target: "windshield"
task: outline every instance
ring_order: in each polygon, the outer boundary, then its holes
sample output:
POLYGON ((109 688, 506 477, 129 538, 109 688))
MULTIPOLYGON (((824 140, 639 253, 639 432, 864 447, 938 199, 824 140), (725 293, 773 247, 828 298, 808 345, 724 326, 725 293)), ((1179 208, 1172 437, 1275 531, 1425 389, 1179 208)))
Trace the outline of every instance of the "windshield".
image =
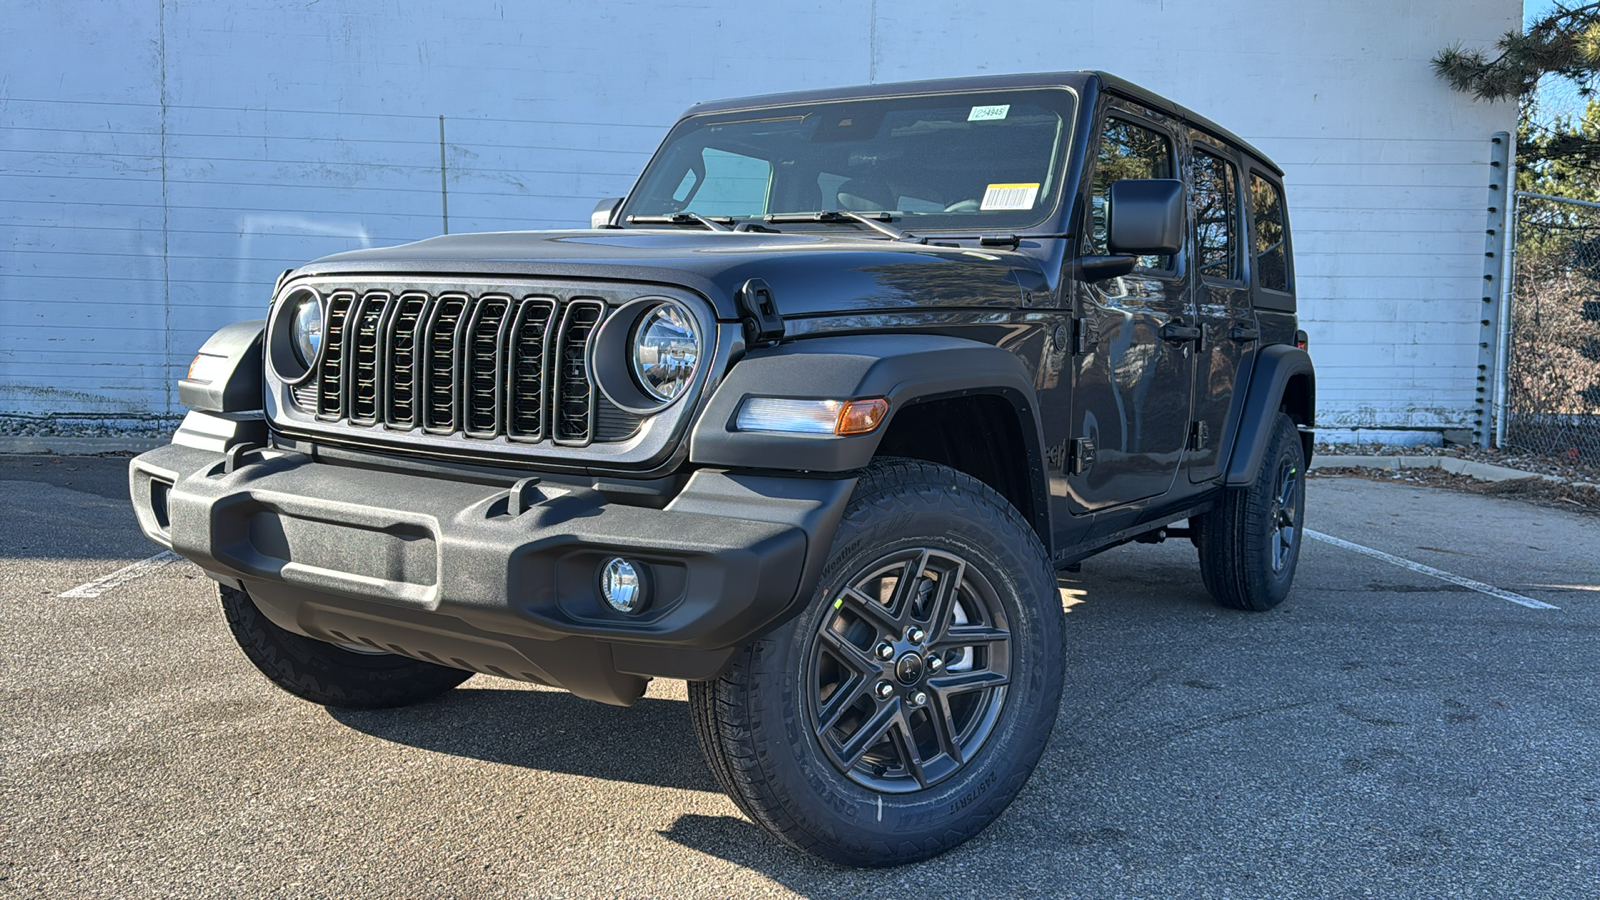
MULTIPOLYGON (((936 230, 986 231, 1024 229, 1041 223, 1055 207, 1061 190, 1061 168, 1075 105, 1074 94, 1062 89, 1035 89, 827 102, 688 117, 673 129, 641 178, 618 222, 637 225, 683 224, 701 227, 745 221, 781 222, 781 228, 838 226, 792 222, 792 215, 835 211, 863 214, 914 233, 936 230)), ((835 216, 824 220, 867 230, 857 217, 835 216)))

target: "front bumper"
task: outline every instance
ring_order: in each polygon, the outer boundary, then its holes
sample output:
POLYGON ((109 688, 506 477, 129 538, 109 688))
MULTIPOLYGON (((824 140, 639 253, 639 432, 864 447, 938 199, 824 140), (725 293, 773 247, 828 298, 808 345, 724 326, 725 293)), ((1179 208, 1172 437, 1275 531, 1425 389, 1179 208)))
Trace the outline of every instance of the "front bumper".
POLYGON ((716 676, 736 647, 781 622, 813 588, 855 479, 745 475, 701 469, 662 510, 619 503, 589 485, 544 481, 512 501, 509 481, 471 481, 321 461, 312 455, 252 447, 253 424, 192 412, 172 444, 136 457, 130 467, 132 497, 141 526, 149 538, 196 562, 214 578, 247 590, 263 613, 280 626, 315 639, 370 647, 469 670, 560 686, 590 699, 626 705, 641 696, 649 676, 700 679, 716 676), (641 561, 649 568, 651 597, 645 611, 630 616, 612 611, 600 597, 597 571, 614 555, 641 561))

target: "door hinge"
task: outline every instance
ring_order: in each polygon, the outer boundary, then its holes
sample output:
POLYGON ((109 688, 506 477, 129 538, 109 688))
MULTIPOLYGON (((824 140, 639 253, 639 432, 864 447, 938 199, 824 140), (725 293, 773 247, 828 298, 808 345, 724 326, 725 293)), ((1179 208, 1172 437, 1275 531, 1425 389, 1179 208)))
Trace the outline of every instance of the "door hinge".
POLYGON ((1098 343, 1100 330, 1099 321, 1092 318, 1081 317, 1073 319, 1073 330, 1072 351, 1074 355, 1084 355, 1095 349, 1098 343))
POLYGON ((1080 475, 1085 473, 1094 465, 1096 457, 1095 445, 1089 439, 1080 438, 1069 441, 1067 465, 1067 473, 1071 475, 1080 475))
POLYGON ((1209 438, 1209 428, 1208 423, 1201 421, 1193 421, 1191 425, 1187 445, 1189 450, 1198 450, 1206 448, 1209 438))

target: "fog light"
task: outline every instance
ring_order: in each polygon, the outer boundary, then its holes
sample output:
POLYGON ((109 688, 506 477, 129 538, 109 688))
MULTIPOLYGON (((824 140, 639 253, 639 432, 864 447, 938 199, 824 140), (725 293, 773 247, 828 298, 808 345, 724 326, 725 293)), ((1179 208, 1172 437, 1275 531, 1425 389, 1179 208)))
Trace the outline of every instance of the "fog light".
POLYGON ((612 558, 603 568, 600 581, 602 595, 609 606, 619 612, 632 614, 643 610, 647 600, 646 586, 641 564, 637 565, 621 558, 612 558))

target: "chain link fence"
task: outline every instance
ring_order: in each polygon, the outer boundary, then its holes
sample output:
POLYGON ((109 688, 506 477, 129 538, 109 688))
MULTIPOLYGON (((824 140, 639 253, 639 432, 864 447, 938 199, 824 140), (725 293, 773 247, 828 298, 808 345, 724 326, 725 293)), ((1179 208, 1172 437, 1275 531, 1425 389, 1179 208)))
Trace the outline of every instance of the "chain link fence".
POLYGON ((1600 204, 1519 193, 1515 210, 1515 266, 1510 313, 1507 367, 1505 373, 1502 447, 1600 466, 1600 204))

